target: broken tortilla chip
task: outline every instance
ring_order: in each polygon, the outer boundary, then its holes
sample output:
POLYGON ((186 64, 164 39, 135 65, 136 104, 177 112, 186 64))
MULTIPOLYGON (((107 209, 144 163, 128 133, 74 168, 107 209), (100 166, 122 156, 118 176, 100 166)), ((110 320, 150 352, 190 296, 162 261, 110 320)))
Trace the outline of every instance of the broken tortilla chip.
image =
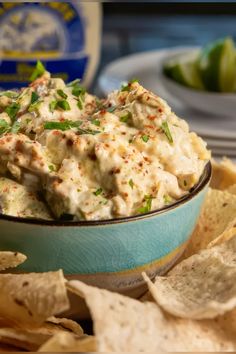
POLYGON ((236 195, 236 184, 233 185, 228 188, 227 187, 227 192, 232 193, 230 194, 236 195))
POLYGON ((195 319, 211 319, 223 314, 235 308, 236 304, 236 236, 230 240, 218 246, 202 251, 198 254, 194 255, 180 263, 169 272, 167 276, 157 276, 153 284, 146 274, 142 274, 148 285, 151 294, 158 304, 166 311, 171 314, 182 318, 195 319))
POLYGON ((2 271, 8 268, 12 268, 16 267, 24 262, 27 258, 26 256, 20 253, 16 252, 12 252, 0 251, 0 271, 2 271))
POLYGON ((39 352, 95 352, 96 350, 96 341, 95 337, 91 336, 84 336, 79 338, 76 336, 72 334, 68 333, 60 333, 62 334, 57 334, 54 336, 39 349, 39 352))
POLYGON ((236 224, 236 197, 229 192, 225 191, 214 190, 210 189, 207 194, 198 222, 195 228, 182 258, 187 258, 194 254, 199 252, 202 249, 206 249, 209 243, 210 243, 219 237, 222 233, 231 228, 236 224))
POLYGON ((67 295, 64 276, 62 271, 55 272, 22 274, 0 274, 0 316, 20 325, 28 324, 33 325, 40 325, 51 316, 61 313, 69 308, 69 301, 67 295))
POLYGON ((227 230, 224 232, 218 237, 208 244, 207 247, 208 248, 214 247, 214 246, 222 244, 222 243, 227 241, 231 239, 235 236, 236 236, 236 227, 232 227, 231 229, 227 230))
POLYGON ((215 320, 195 321, 185 319, 180 319, 165 313, 161 310, 157 304, 150 302, 141 302, 115 293, 89 286, 79 281, 71 281, 67 283, 68 289, 80 296, 82 294, 90 310, 94 325, 94 330, 97 343, 97 351, 106 352, 118 351, 116 352, 143 351, 149 352, 156 351, 229 351, 236 349, 236 339, 235 335, 228 335, 215 320))
POLYGON ((72 320, 64 318, 57 318, 53 316, 49 318, 48 318, 45 324, 43 324, 56 329, 59 331, 67 331, 76 334, 77 336, 81 336, 85 334, 84 333, 82 327, 76 322, 72 320))
POLYGON ((0 344, 4 344, 13 346, 29 351, 34 351, 38 350, 39 347, 48 340, 48 336, 41 334, 37 334, 29 333, 29 332, 22 329, 8 328, 1 328, 0 331, 0 344))
POLYGON ((212 188, 217 189, 223 190, 231 186, 236 183, 236 164, 234 164, 231 160, 227 158, 223 158, 221 162, 219 163, 214 162, 216 161, 212 161, 212 171, 213 171, 212 175, 211 184, 210 184, 212 188))

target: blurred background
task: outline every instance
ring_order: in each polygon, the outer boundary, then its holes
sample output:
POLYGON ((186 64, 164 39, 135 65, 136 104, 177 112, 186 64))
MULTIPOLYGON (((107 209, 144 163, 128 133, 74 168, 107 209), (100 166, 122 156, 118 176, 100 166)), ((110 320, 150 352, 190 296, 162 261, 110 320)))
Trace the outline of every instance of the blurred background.
POLYGON ((37 60, 40 59, 54 76, 60 76, 67 82, 79 77, 90 91, 100 97, 107 95, 111 90, 119 88, 122 83, 136 77, 141 84, 167 100, 174 111, 189 122, 191 128, 201 135, 208 143, 216 157, 224 155, 236 158, 236 94, 236 52, 234 43, 236 39, 236 2, 199 2, 185 1, 180 3, 175 1, 128 2, 122 1, 97 2, 72 0, 73 1, 13 2, 0 2, 0 90, 11 89, 26 85, 37 60), (201 52, 200 60, 196 59, 193 64, 194 51, 201 52), (168 64, 169 68, 163 73, 164 67, 168 64))

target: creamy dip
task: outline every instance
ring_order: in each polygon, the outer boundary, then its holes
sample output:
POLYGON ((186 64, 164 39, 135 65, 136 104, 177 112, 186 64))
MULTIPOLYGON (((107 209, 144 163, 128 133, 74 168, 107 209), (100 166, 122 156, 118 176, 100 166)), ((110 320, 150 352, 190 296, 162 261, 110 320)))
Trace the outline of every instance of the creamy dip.
POLYGON ((21 217, 54 218, 65 218, 69 220, 96 220, 116 218, 140 214, 161 208, 176 201, 188 193, 197 184, 210 157, 204 141, 194 133, 189 131, 188 124, 173 113, 165 101, 142 87, 138 82, 134 81, 109 95, 106 99, 101 101, 86 92, 77 81, 67 85, 61 79, 51 78, 49 73, 44 71, 39 64, 35 74, 36 79, 28 88, 22 89, 20 93, 6 92, 0 95, 0 175, 6 180, 0 184, 0 205, 4 205, 3 213, 21 217), (34 193, 38 204, 37 213, 33 214, 34 206, 30 209, 18 207, 16 214, 14 204, 18 202, 7 196, 5 184, 9 183, 9 189, 14 188, 11 180, 26 191, 24 196, 34 193), (37 198, 39 192, 42 199, 37 198))

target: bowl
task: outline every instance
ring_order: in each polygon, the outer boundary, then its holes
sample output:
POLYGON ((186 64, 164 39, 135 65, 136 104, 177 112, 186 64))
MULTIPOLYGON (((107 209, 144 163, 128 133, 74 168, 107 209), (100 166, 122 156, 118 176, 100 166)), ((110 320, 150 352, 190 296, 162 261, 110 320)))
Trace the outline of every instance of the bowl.
POLYGON ((28 258, 26 262, 17 268, 16 272, 43 272, 63 269, 65 276, 69 279, 79 279, 89 284, 105 288, 138 298, 146 289, 140 272, 145 271, 152 279, 155 275, 165 273, 177 260, 183 252, 199 215, 200 209, 209 184, 211 173, 211 166, 209 161, 199 182, 190 193, 174 204, 159 210, 136 216, 117 219, 97 221, 66 222, 42 221, 30 219, 23 219, 4 215, 0 215, 0 250, 17 251, 24 253, 28 258))
POLYGON ((162 76, 161 80, 163 87, 167 90, 169 94, 176 98, 187 106, 193 109, 207 113, 216 116, 222 116, 235 117, 236 98, 236 94, 232 93, 222 93, 203 91, 198 90, 186 87, 178 83, 172 79, 167 77, 163 72, 161 75, 162 76))

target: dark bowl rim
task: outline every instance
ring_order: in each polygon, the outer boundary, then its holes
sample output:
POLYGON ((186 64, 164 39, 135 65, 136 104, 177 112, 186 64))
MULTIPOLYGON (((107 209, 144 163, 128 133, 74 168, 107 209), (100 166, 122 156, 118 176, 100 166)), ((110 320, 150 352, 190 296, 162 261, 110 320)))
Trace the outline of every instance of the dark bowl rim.
POLYGON ((185 204, 194 198, 198 193, 202 191, 209 182, 211 178, 212 168, 210 160, 206 165, 204 169, 203 173, 198 183, 191 192, 174 203, 170 205, 163 208, 146 213, 133 216, 103 220, 83 221, 64 221, 46 220, 30 218, 24 218, 16 217, 0 214, 0 220, 10 221, 16 223, 27 224, 41 226, 54 226, 71 227, 102 226, 122 223, 141 220, 146 219, 153 216, 159 215, 174 209, 179 206, 185 204))

